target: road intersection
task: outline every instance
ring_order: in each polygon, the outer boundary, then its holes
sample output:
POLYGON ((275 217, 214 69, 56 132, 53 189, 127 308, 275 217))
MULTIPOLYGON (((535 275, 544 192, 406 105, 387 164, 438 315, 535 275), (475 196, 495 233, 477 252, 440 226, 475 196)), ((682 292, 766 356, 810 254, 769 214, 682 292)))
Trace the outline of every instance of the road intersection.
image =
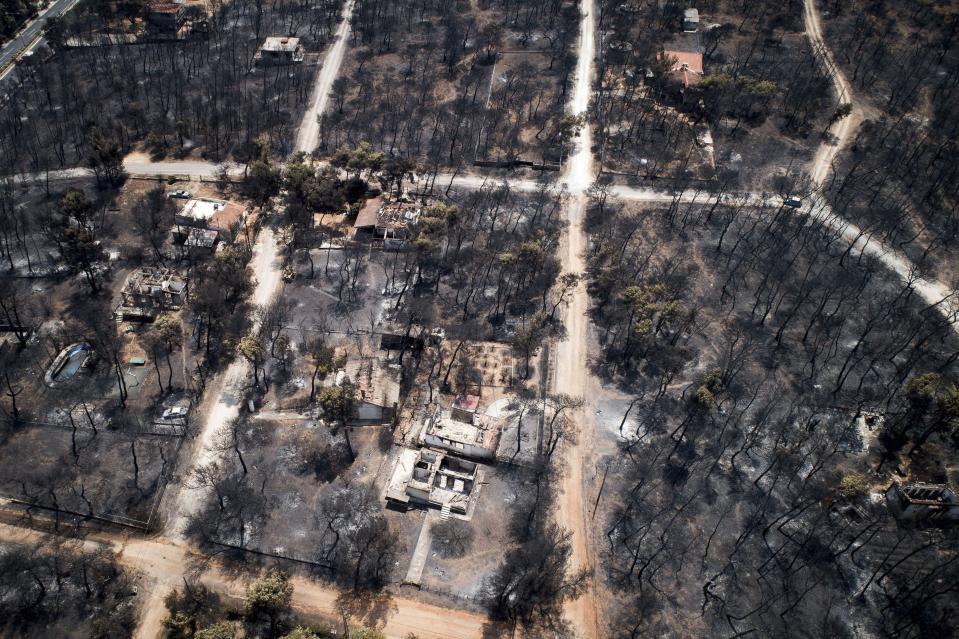
MULTIPOLYGON (((809 170, 817 190, 796 213, 838 235, 856 251, 876 259, 921 296, 923 300, 954 321, 957 309, 950 288, 937 280, 918 278, 916 268, 903 253, 881 243, 851 222, 835 215, 819 192, 840 150, 853 139, 862 115, 850 87, 823 40, 814 0, 804 0, 806 32, 832 79, 839 101, 853 103, 853 115, 833 125, 831 141, 822 143, 809 170)), ((85 543, 106 544, 117 550, 121 562, 142 572, 148 585, 137 637, 156 639, 162 631, 163 597, 189 573, 197 559, 183 535, 184 523, 201 507, 204 493, 181 486, 167 498, 168 524, 158 539, 148 540, 103 533, 91 535, 85 543)), ((564 273, 583 273, 587 243, 582 221, 596 176, 591 150, 591 126, 583 125, 559 182, 569 194, 569 227, 560 250, 564 273)), ((482 615, 453 611, 394 596, 384 630, 391 637, 413 632, 419 637, 479 637, 484 629, 482 615)), ((566 338, 556 345, 556 371, 551 392, 581 396, 591 382, 586 362, 589 300, 584 284, 577 286, 565 311, 566 338)), ((185 466, 192 469, 216 460, 212 439, 217 427, 237 413, 243 384, 249 376, 248 365, 239 357, 212 385, 201 413, 204 417, 193 445, 186 452, 185 466)), ((573 569, 592 566, 583 485, 583 469, 589 454, 588 437, 582 437, 566 451, 563 494, 559 496, 557 515, 561 524, 572 532, 573 569)), ((338 77, 348 40, 353 2, 349 2, 318 77, 297 135, 296 150, 311 153, 321 136, 320 124, 334 80, 338 77)), ((690 189, 679 193, 649 188, 608 185, 609 195, 624 202, 681 203, 721 201, 760 210, 783 208, 783 198, 754 193, 718 194, 690 189)), ((574 115, 588 111, 595 58, 595 1, 584 0, 576 77, 568 110, 574 115)), ((141 155, 130 155, 123 164, 126 171, 133 178, 215 180, 221 165, 200 161, 153 162, 141 155)), ((278 248, 270 228, 263 228, 256 239, 252 266, 257 280, 252 300, 264 306, 280 292, 278 248)), ((329 617, 336 616, 338 590, 313 581, 297 579, 295 603, 298 609, 329 617)), ((600 636, 595 590, 591 588, 564 608, 568 620, 581 637, 600 636)), ((524 178, 439 174, 431 182, 459 189, 473 189, 504 181, 515 190, 532 191, 541 188, 541 181, 524 178)), ((210 564, 200 579, 230 597, 242 597, 243 584, 210 564)), ((19 182, 78 179, 93 175, 88 169, 75 168, 11 178, 19 182)), ((45 534, 0 524, 0 537, 8 539, 45 534)), ((14 41, 36 43, 43 22, 38 18, 14 41)), ((226 164, 227 174, 239 179, 245 171, 241 165, 226 164)), ((73 0, 59 0, 43 16, 68 6, 73 0)), ((14 42, 0 56, 0 65, 10 57, 14 42)))

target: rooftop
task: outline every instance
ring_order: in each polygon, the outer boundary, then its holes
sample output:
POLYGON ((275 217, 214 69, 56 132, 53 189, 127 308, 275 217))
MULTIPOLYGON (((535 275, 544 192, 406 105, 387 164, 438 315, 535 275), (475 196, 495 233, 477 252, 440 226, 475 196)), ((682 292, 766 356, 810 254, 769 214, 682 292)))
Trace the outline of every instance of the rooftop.
POLYGON ((204 198, 188 199, 180 213, 180 215, 194 219, 206 221, 212 218, 213 216, 227 207, 229 203, 225 201, 204 198))
POLYGON ((149 9, 150 13, 172 13, 174 14, 179 12, 183 9, 182 2, 177 2, 173 0, 152 0, 149 4, 149 9))
POLYGON ((437 410, 429 419, 424 434, 453 442, 480 448, 495 452, 498 444, 504 419, 487 415, 474 415, 472 422, 466 422, 454 418, 450 411, 437 410))
POLYGON ((262 51, 275 52, 287 52, 292 53, 296 51, 300 43, 300 39, 295 37, 267 37, 262 47, 262 51))
POLYGON ((419 452, 412 449, 405 448, 400 451, 400 455, 397 460, 387 486, 387 497, 406 503, 410 500, 406 493, 406 489, 412 478, 414 468, 419 458, 419 452))
POLYGON ((703 58, 703 54, 701 53, 673 50, 666 50, 660 55, 660 59, 665 59, 673 61, 670 69, 669 74, 679 80, 685 86, 696 84, 704 73, 703 58))
POLYGON ((358 213, 354 228, 404 228, 417 222, 422 211, 421 207, 413 204, 397 203, 390 203, 384 204, 380 198, 375 198, 369 201, 358 213))
POLYGON ((199 222, 207 226, 214 227, 224 230, 228 230, 243 220, 247 211, 243 205, 234 202, 204 198, 195 198, 187 201, 184 206, 177 215, 177 221, 181 223, 199 222))

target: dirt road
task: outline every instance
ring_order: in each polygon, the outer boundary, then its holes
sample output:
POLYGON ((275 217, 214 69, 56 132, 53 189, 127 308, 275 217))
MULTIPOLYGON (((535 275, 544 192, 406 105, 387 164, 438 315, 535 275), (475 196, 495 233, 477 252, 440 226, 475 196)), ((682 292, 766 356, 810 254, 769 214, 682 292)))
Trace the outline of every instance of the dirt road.
POLYGON ((821 224, 836 232, 853 246, 852 256, 862 253, 876 259, 892 272, 904 283, 910 283, 915 291, 927 305, 934 306, 947 319, 951 321, 953 330, 959 334, 959 301, 955 297, 955 291, 941 281, 916 276, 916 266, 903 254, 878 241, 871 238, 871 234, 864 232, 861 228, 845 219, 834 215, 827 202, 818 198, 813 201, 810 214, 821 224))
POLYGON ((350 18, 352 14, 354 4, 354 0, 348 0, 344 7, 341 22, 334 35, 335 41, 329 50, 322 64, 311 98, 310 106, 304 115, 297 136, 295 150, 310 153, 318 146, 320 130, 319 118, 325 111, 332 85, 338 75, 343 60, 350 31, 350 18))
MULTIPOLYGON (((574 292, 564 312, 564 322, 567 332, 566 338, 555 349, 553 392, 586 398, 586 403, 576 416, 580 429, 576 443, 568 447, 565 461, 566 467, 562 482, 562 493, 557 504, 557 520, 572 533, 573 551, 571 561, 573 569, 592 568, 589 535, 586 524, 586 497, 584 493, 584 465, 589 462, 592 437, 590 417, 592 413, 589 397, 590 374, 587 364, 587 325, 588 295, 582 282, 574 292)), ((584 273, 585 236, 581 226, 586 203, 585 195, 573 197, 568 210, 570 229, 561 249, 565 272, 584 273)), ((579 599, 567 603, 566 616, 581 637, 590 638, 598 636, 595 593, 592 585, 579 599)))
MULTIPOLYGON (((213 446, 218 428, 238 416, 241 403, 251 380, 250 364, 245 360, 237 356, 224 373, 218 376, 207 390, 204 402, 197 414, 201 416, 200 428, 190 447, 182 452, 190 457, 183 462, 184 473, 181 482, 171 487, 171 505, 166 509, 170 513, 165 529, 165 539, 154 542, 132 542, 131 551, 136 557, 139 549, 144 552, 159 547, 167 549, 173 559, 161 564, 163 571, 148 571, 144 573, 162 575, 155 582, 144 584, 145 604, 141 609, 136 635, 137 639, 155 639, 162 635, 162 621, 165 616, 163 601, 169 590, 180 583, 186 567, 182 560, 186 545, 185 528, 190 518, 201 509, 208 495, 209 490, 187 487, 190 470, 217 461, 220 454, 213 446), (172 548, 179 549, 180 563, 175 563, 176 554, 172 548)), ((251 302, 258 306, 266 305, 279 293, 281 286, 281 262, 273 231, 265 226, 258 234, 251 266, 256 276, 256 284, 251 302)))
MULTIPOLYGON (((580 433, 575 444, 569 446, 565 458, 566 467, 562 483, 562 492, 557 505, 557 520, 572 533, 572 569, 592 568, 589 538, 586 521, 583 468, 588 458, 592 436, 588 416, 592 414, 588 403, 576 417, 580 425, 580 433)), ((586 238, 582 222, 587 201, 586 190, 594 179, 590 126, 586 124, 580 132, 575 150, 568 160, 563 180, 567 185, 572 197, 568 208, 569 226, 562 243, 561 256, 564 272, 585 273, 586 238)), ((568 335, 556 347, 552 392, 583 397, 590 381, 587 360, 587 325, 588 295, 583 282, 573 292, 563 318, 568 335)), ((585 113, 588 108, 593 74, 595 25, 593 0, 586 0, 583 4, 575 86, 569 109, 572 114, 585 113)), ((581 638, 598 637, 595 592, 591 584, 589 589, 579 598, 566 604, 565 616, 581 638)))
MULTIPOLYGON (((205 570, 199 580, 225 597, 236 600, 243 600, 249 579, 241 578, 194 554, 183 544, 168 540, 149 540, 118 534, 100 532, 89 535, 82 543, 82 549, 91 552, 105 546, 116 552, 120 565, 134 572, 140 584, 150 586, 154 592, 166 592, 181 585, 185 566, 202 566, 205 570)), ((389 637, 405 637, 411 632, 424 639, 474 639, 481 636, 485 618, 480 615, 447 609, 400 597, 386 596, 381 604, 389 614, 382 631, 389 637)), ((293 577, 294 590, 293 607, 302 613, 334 620, 341 618, 336 601, 340 594, 337 589, 300 577, 293 577)), ((37 545, 51 538, 51 534, 0 523, 0 540, 13 543, 37 545)), ((156 606, 145 607, 141 622, 156 617, 158 630, 162 630, 161 623, 166 611, 160 596, 156 606)))
MULTIPOLYGON (((201 507, 205 496, 203 491, 182 488, 171 496, 166 537, 157 540, 127 539, 120 536, 93 538, 85 543, 106 543, 116 548, 123 564, 142 573, 145 599, 136 637, 155 639, 162 633, 163 596, 182 582, 183 575, 201 558, 194 556, 181 535, 187 518, 201 507)), ((573 533, 572 568, 592 567, 584 490, 584 470, 590 459, 592 435, 588 419, 592 412, 588 405, 577 417, 583 428, 576 444, 569 446, 565 456, 566 471, 557 505, 557 519, 573 533)), ((463 639, 482 636, 483 617, 400 598, 391 599, 383 630, 389 636, 401 637, 412 631, 422 638, 463 639)), ((583 397, 592 382, 587 366, 588 324, 588 295, 582 283, 574 292, 563 314, 568 336, 556 346, 553 391, 583 397)), ((582 273, 585 269, 586 236, 581 224, 587 201, 585 193, 595 176, 591 151, 591 129, 587 124, 580 133, 562 178, 572 195, 568 211, 570 225, 560 249, 564 272, 582 273)), ((208 390, 200 431, 183 466, 187 471, 215 459, 217 454, 210 446, 217 428, 237 414, 244 389, 250 378, 248 364, 238 358, 208 390)), ((320 136, 317 116, 325 111, 330 90, 344 57, 349 31, 350 2, 319 76, 297 138, 296 150, 313 151, 320 136)), ((819 223, 832 228, 867 254, 873 255, 901 278, 909 278, 913 269, 907 258, 876 242, 865 240, 857 227, 833 215, 826 204, 817 200, 813 207, 803 210, 819 223)), ((586 111, 589 103, 594 56, 595 0, 584 0, 575 84, 569 110, 577 115, 586 111)), ((274 298, 281 286, 279 253, 271 229, 264 228, 257 239, 252 266, 257 280, 252 302, 262 305, 274 298)), ((294 605, 300 611, 336 618, 338 590, 297 577, 294 605)), ((142 157, 129 157, 125 167, 133 175, 188 175, 192 177, 214 177, 217 165, 197 161, 153 163, 142 157)), ((862 113, 855 107, 852 115, 832 128, 837 144, 823 144, 818 151, 811 170, 817 185, 823 182, 836 155, 854 134, 862 113)), ((805 0, 806 29, 830 73, 841 101, 852 101, 851 89, 822 40, 819 18, 813 0, 805 0)), ((582 638, 600 637, 595 591, 591 587, 582 597, 567 603, 565 615, 582 638)), ((200 579, 227 597, 242 598, 246 584, 211 564, 200 579)), ((670 202, 674 195, 644 188, 616 187, 611 191, 623 200, 670 202)), ((951 292, 939 282, 920 280, 914 283, 918 293, 931 305, 951 292)), ((83 168, 30 177, 29 179, 72 178, 90 174, 83 168)), ((476 188, 486 180, 466 175, 454 181, 459 187, 476 188)), ((0 538, 38 533, 0 525, 0 538)), ((538 188, 535 180, 511 180, 511 186, 521 191, 538 188)), ((683 194, 684 201, 709 197, 700 193, 683 194)), ((761 203, 757 194, 747 193, 740 196, 761 203)))
MULTIPOLYGON (((185 466, 190 469, 205 465, 217 459, 219 454, 212 445, 218 428, 238 416, 245 392, 251 383, 251 369, 249 363, 241 357, 236 357, 212 388, 207 393, 208 403, 197 412, 204 417, 192 448, 194 455, 185 466)), ((265 226, 258 234, 251 266, 256 278, 256 284, 251 301, 255 306, 265 306, 278 295, 281 287, 281 262, 273 231, 265 226)), ((191 489, 181 485, 172 511, 176 514, 167 522, 166 533, 170 538, 182 540, 184 528, 187 522, 202 506, 208 492, 200 489, 191 489)), ((251 332, 255 333, 259 329, 255 321, 251 332)))
MULTIPOLYGON (((191 469, 216 461, 218 453, 211 447, 217 428, 238 416, 245 390, 250 384, 250 364, 238 356, 207 394, 210 404, 199 412, 205 416, 193 447, 194 454, 186 468, 191 469)), ((349 0, 344 7, 342 20, 335 34, 336 39, 323 63, 314 90, 310 107, 304 115, 298 135, 297 150, 310 151, 315 147, 318 130, 317 117, 324 112, 332 84, 340 69, 350 28, 353 0, 349 0)), ((265 225, 258 235, 251 266, 257 280, 251 301, 256 308, 266 306, 280 293, 282 264, 273 231, 265 225)), ((181 486, 175 502, 174 513, 165 530, 172 539, 181 540, 186 522, 205 503, 206 491, 185 489, 181 486)), ((210 171, 211 165, 200 162, 166 163, 165 169, 181 167, 189 172, 196 171, 203 173, 210 171)), ((141 156, 128 157, 125 164, 131 173, 147 164, 141 156)), ((259 328, 255 321, 251 332, 256 333, 259 328)))
POLYGON ((850 115, 836 123, 828 130, 832 140, 820 144, 810 169, 811 178, 816 186, 821 186, 830 170, 834 159, 854 136, 863 119, 862 107, 855 101, 851 85, 836 63, 830 49, 827 45, 822 34, 820 15, 815 4, 815 0, 804 0, 804 24, 807 36, 814 51, 820 58, 832 82, 837 103, 848 103, 853 106, 850 115))
MULTIPOLYGON (((151 178, 173 176, 196 180, 209 180, 215 178, 218 165, 210 162, 199 160, 153 162, 144 153, 131 153, 124 160, 124 170, 132 177, 151 178)), ((624 201, 659 202, 671 202, 677 198, 675 194, 657 189, 619 185, 610 185, 610 194, 624 201)), ((442 192, 451 182, 456 189, 479 189, 487 185, 502 182, 502 177, 490 177, 474 175, 454 175, 446 173, 438 173, 435 182, 437 192, 442 192)), ((41 183, 46 180, 55 181, 70 180, 93 177, 92 170, 80 167, 33 174, 21 174, 10 177, 15 181, 25 183, 41 183)), ((541 187, 538 180, 511 175, 507 178, 510 190, 523 192, 535 192, 541 187)), ((758 206, 763 204, 760 194, 748 192, 735 193, 731 192, 724 195, 724 200, 745 199, 758 206)), ((688 190, 678 198, 683 202, 704 201, 710 197, 708 192, 688 190)), ((241 165, 227 164, 228 173, 234 177, 242 176, 244 171, 241 165)), ((578 176, 591 175, 592 163, 588 169, 578 171, 578 176)), ((567 182, 571 173, 568 169, 561 179, 567 182)), ((593 178, 589 177, 585 184, 579 183, 585 189, 593 178)), ((325 161, 314 161, 314 165, 324 165, 325 161)), ((776 204, 775 199, 765 202, 776 204)))
MULTIPOLYGON (((921 298, 929 305, 937 305, 938 310, 948 319, 953 320, 953 329, 959 332, 959 325, 956 321, 959 306, 953 298, 954 291, 940 281, 916 277, 914 264, 903 254, 893 248, 873 239, 862 229, 848 220, 835 215, 825 198, 817 193, 811 196, 808 213, 819 223, 837 232, 858 251, 875 258, 905 282, 910 282, 921 298)), ((822 34, 821 17, 814 0, 804 0, 804 23, 807 36, 813 49, 820 58, 833 84, 833 88, 838 102, 852 104, 852 110, 849 116, 830 127, 830 139, 820 144, 809 171, 815 187, 822 187, 836 157, 854 138, 864 118, 864 107, 856 101, 850 83, 838 65, 822 34)))

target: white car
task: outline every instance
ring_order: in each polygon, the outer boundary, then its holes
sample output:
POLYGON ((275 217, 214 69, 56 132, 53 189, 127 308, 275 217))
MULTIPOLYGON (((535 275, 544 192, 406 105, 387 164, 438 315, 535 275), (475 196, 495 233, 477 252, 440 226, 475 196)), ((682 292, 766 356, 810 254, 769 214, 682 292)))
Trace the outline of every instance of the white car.
POLYGON ((188 191, 181 189, 168 193, 167 198, 185 199, 190 199, 193 195, 188 191))

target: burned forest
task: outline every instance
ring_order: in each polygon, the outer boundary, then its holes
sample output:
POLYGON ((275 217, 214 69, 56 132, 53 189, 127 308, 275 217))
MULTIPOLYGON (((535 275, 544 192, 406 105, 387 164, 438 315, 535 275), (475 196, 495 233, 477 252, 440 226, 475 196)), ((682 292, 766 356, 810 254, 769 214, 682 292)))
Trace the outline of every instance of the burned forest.
POLYGON ((20 0, 0 8, 0 636, 158 639, 640 639, 664 637, 952 638, 959 609, 959 343, 955 151, 958 8, 955 2, 854 0, 20 0))

